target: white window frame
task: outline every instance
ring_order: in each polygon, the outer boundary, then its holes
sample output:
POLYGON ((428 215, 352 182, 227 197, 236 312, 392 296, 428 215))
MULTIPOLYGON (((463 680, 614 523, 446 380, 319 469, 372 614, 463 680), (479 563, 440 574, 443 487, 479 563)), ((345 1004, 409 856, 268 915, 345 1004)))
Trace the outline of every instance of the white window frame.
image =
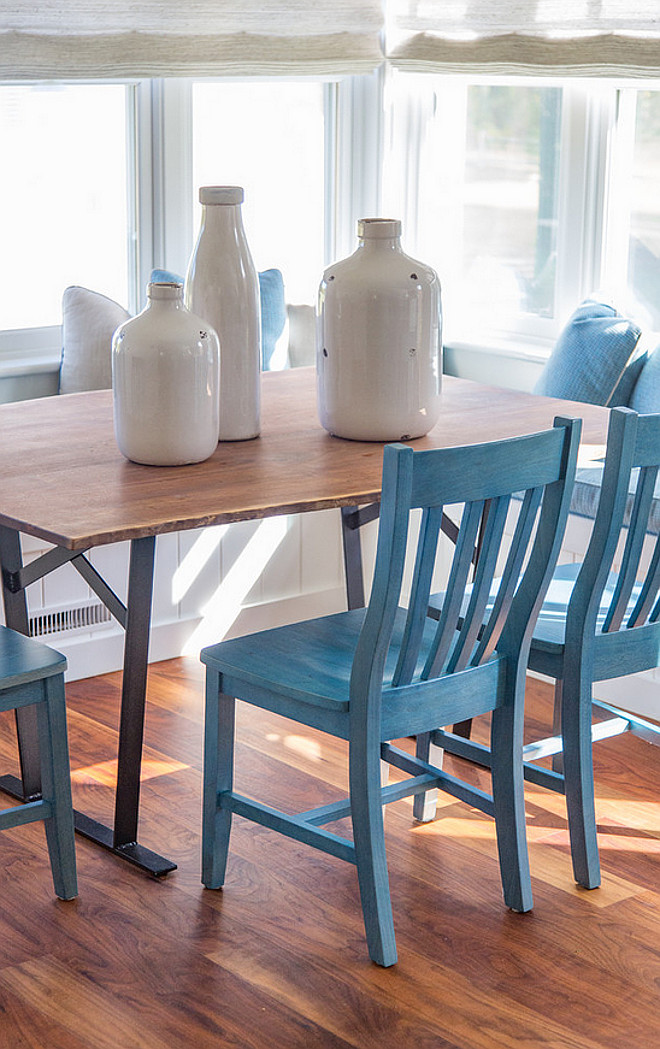
MULTIPOLYGON (((566 317, 580 300, 597 289, 621 289, 627 257, 624 187, 630 186, 632 89, 660 89, 659 81, 565 80, 530 78, 441 77, 426 75, 430 90, 408 100, 403 112, 387 113, 390 70, 383 66, 372 75, 342 78, 325 84, 325 246, 326 264, 355 250, 357 219, 379 213, 388 200, 383 171, 394 150, 405 156, 405 170, 401 178, 401 213, 408 249, 414 254, 415 230, 424 219, 419 198, 419 169, 426 163, 429 138, 434 132, 433 90, 452 90, 460 82, 561 85, 563 89, 559 191, 558 265, 554 319, 528 317, 478 348, 539 361, 547 356, 566 317)), ((189 204, 192 185, 192 79, 127 81, 130 227, 126 235, 134 240, 128 309, 135 313, 141 306, 151 269, 157 267, 184 273, 194 236, 189 204)), ((55 327, 0 331, 0 376, 58 369, 62 331, 55 327)))

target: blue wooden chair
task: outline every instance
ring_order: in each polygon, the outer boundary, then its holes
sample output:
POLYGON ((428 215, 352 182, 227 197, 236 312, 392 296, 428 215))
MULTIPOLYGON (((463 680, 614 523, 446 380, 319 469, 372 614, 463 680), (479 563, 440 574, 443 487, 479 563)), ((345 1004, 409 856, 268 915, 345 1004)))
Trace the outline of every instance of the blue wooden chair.
POLYGON ((40 643, 0 625, 0 710, 7 711, 34 705, 38 724, 41 766, 42 797, 0 812, 0 830, 19 826, 37 820, 44 820, 55 892, 61 899, 71 899, 77 895, 77 887, 73 816, 67 736, 63 673, 66 666, 65 657, 40 643))
POLYGON ((567 516, 580 428, 579 421, 558 420, 552 430, 516 439, 471 447, 416 451, 404 445, 389 445, 384 450, 382 497, 375 574, 368 607, 229 640, 202 650, 201 659, 207 665, 202 876, 204 885, 215 890, 224 883, 232 815, 238 814, 356 865, 369 952, 374 961, 386 967, 397 961, 383 831, 382 804, 438 787, 495 817, 505 903, 517 912, 531 909, 532 897, 526 844, 522 768, 522 732, 524 675, 533 625, 556 560, 567 516), (350 799, 291 816, 235 793, 232 788, 235 697, 348 741, 350 799), (493 797, 392 745, 390 741, 426 732, 443 722, 492 710, 493 797), (445 612, 437 625, 426 615, 443 505, 466 503, 455 551, 445 612), (485 630, 482 624, 512 492, 526 491, 498 596, 485 630), (410 509, 423 510, 408 607, 400 606, 410 509), (458 620, 469 577, 474 545, 486 499, 491 501, 468 611, 458 620), (380 758, 413 776, 408 780, 381 787, 380 758), (321 828, 350 814, 353 842, 321 828), (521 584, 516 588, 525 555, 531 550, 521 584))
MULTIPOLYGON (((640 569, 641 551, 649 530, 660 458, 660 415, 641 416, 626 407, 611 411, 606 457, 597 512, 584 562, 558 566, 538 617, 530 649, 529 668, 555 679, 555 727, 561 733, 525 746, 525 779, 565 794, 575 881, 589 889, 601 884, 595 820, 592 741, 632 730, 657 742, 657 727, 595 700, 595 704, 615 716, 592 727, 592 683, 639 672, 660 666, 660 539, 655 526, 649 539, 653 546, 647 570, 640 569), (548 756, 561 757, 552 770, 537 766, 534 762, 548 756), (614 570, 615 553, 623 547, 619 571, 614 570)), ((488 749, 441 730, 430 735, 431 744, 488 766, 488 749)), ((430 603, 431 614, 438 615, 443 598, 433 596, 430 603)))

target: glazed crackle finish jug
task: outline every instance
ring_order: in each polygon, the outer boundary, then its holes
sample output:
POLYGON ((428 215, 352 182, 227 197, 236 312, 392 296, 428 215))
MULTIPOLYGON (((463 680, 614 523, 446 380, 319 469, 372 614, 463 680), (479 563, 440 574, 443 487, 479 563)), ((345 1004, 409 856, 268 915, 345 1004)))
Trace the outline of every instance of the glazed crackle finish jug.
POLYGON ((260 434, 260 379, 261 359, 260 298, 258 278, 248 245, 243 225, 241 210, 244 194, 241 186, 206 186, 199 189, 199 197, 202 207, 202 220, 199 235, 189 263, 185 284, 185 302, 189 309, 205 319, 218 334, 220 346, 219 438, 224 441, 252 439, 260 434))
POLYGON ((332 265, 324 273, 319 292, 317 316, 317 384, 319 417, 323 427, 335 436, 366 441, 399 441, 423 436, 435 425, 439 414, 442 361, 440 284, 434 269, 406 255, 401 248, 401 223, 397 220, 375 218, 358 221, 359 248, 348 258, 332 265))
POLYGON ((199 462, 209 457, 218 445, 218 406, 219 352, 217 335, 208 324, 184 307, 182 284, 165 282, 149 284, 147 307, 137 316, 121 325, 114 334, 112 344, 112 375, 115 435, 121 452, 129 459, 144 465, 173 466, 199 462))

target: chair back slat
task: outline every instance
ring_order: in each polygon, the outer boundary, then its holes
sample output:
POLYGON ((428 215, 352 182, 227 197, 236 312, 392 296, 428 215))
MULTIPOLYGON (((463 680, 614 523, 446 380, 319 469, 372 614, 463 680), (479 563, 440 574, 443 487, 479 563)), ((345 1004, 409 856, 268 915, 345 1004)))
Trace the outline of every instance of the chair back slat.
POLYGON ((526 491, 522 503, 498 590, 490 614, 482 632, 479 643, 471 662, 476 667, 489 658, 496 646, 518 582, 543 494, 543 488, 538 487, 526 491))
POLYGON ((485 508, 486 520, 482 530, 479 556, 467 610, 464 615, 447 667, 447 672, 452 673, 465 669, 470 661, 473 651, 482 628, 497 565, 510 502, 510 495, 491 500, 489 507, 485 508))
POLYGON ((438 675, 444 667, 457 631, 472 563, 472 555, 480 526, 484 507, 484 501, 468 502, 464 508, 457 541, 451 567, 446 597, 434 637, 422 674, 424 680, 438 675))
POLYGON ((442 505, 424 509, 422 516, 411 589, 411 595, 405 629, 393 680, 393 686, 409 684, 412 679, 419 655, 422 637, 427 618, 427 609, 443 512, 442 505))
POLYGON ((640 470, 620 570, 610 605, 602 629, 605 633, 620 630, 632 593, 637 578, 644 541, 647 531, 649 517, 657 474, 657 468, 645 467, 640 470))
POLYGON ((656 622, 660 611, 660 603, 657 599, 660 588, 660 535, 655 542, 647 573, 645 577, 637 600, 626 622, 626 627, 631 629, 643 625, 647 622, 656 622))

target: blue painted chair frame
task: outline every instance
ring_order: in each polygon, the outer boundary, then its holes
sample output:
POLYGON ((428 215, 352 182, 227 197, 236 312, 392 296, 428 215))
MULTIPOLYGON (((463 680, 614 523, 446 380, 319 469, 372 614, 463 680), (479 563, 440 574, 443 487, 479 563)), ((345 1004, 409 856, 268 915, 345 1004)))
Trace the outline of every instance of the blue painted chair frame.
POLYGON ((202 879, 207 888, 219 888, 224 883, 232 815, 236 813, 356 865, 370 957, 384 967, 397 961, 386 859, 382 807, 385 803, 438 787, 495 817, 505 903, 518 912, 532 908, 532 895, 526 844, 522 765, 523 692, 526 662, 534 621, 555 564, 568 512, 580 429, 579 421, 557 420, 554 429, 517 439, 463 448, 415 451, 404 445, 389 445, 384 450, 382 500, 374 581, 368 607, 223 642, 203 650, 201 657, 207 668, 205 735, 202 879), (235 697, 348 741, 350 798, 293 816, 237 794, 233 789, 235 697), (440 723, 492 710, 492 796, 393 746, 390 741, 428 731, 440 723), (455 551, 449 591, 451 607, 436 626, 426 614, 444 505, 466 503, 455 551), (481 627, 512 493, 526 491, 498 600, 485 630, 481 627), (408 608, 400 606, 410 511, 423 510, 408 608), (458 619, 469 577, 474 543, 486 499, 492 501, 468 614, 458 619), (412 779, 381 787, 380 758, 410 774, 412 779), (323 829, 324 825, 351 815, 353 842, 323 829), (521 585, 517 586, 524 557, 532 549, 521 585))
MULTIPOLYGON (((558 735, 525 746, 525 779, 566 795, 573 869, 576 882, 589 889, 601 884, 596 828, 592 742, 628 730, 657 739, 657 727, 597 702, 598 706, 616 715, 610 721, 592 725, 593 683, 654 668, 660 664, 660 536, 649 535, 648 527, 660 462, 660 415, 641 416, 626 407, 611 411, 606 457, 598 507, 584 562, 557 567, 535 628, 529 655, 529 668, 555 678, 555 728, 561 730, 558 735), (640 566, 645 539, 652 545, 647 569, 640 566), (537 766, 534 762, 554 754, 553 770, 537 766), (615 555, 622 545, 620 570, 614 571, 615 555)), ((430 737, 432 744, 484 765, 489 763, 488 749, 439 729, 430 737)))
POLYGON ((63 899, 71 899, 77 895, 77 886, 73 815, 67 735, 64 683, 65 657, 36 641, 5 627, 0 627, 0 710, 7 711, 33 706, 36 715, 39 735, 42 791, 41 797, 0 812, 0 830, 12 828, 38 820, 44 820, 55 894, 63 899))

